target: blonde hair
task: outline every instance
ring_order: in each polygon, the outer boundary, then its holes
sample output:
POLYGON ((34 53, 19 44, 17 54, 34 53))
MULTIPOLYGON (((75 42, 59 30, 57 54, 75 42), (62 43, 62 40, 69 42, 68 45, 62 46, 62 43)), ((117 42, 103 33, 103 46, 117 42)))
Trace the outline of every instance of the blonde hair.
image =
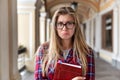
POLYGON ((55 68, 58 58, 60 58, 60 54, 61 50, 62 47, 60 38, 57 33, 55 28, 56 26, 57 20, 60 15, 70 14, 68 15, 70 15, 74 18, 75 22, 75 27, 76 25, 75 30, 73 37, 73 50, 75 54, 80 59, 82 66, 83 75, 85 75, 87 71, 87 61, 86 56, 88 53, 89 49, 87 44, 86 43, 81 31, 80 24, 80 22, 78 16, 75 12, 71 7, 63 7, 59 9, 58 9, 55 13, 52 19, 51 35, 50 43, 49 45, 49 49, 47 53, 43 58, 42 71, 43 75, 47 74, 45 73, 48 72, 48 68, 51 63, 54 63, 52 64, 53 68, 55 68))

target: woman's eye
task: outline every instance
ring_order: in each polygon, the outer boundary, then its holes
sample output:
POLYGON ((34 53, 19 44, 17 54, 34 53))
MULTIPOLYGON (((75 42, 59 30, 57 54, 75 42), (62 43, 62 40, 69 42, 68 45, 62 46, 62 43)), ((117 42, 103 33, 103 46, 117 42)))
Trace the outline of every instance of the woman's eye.
POLYGON ((72 25, 74 23, 70 22, 67 22, 67 25, 72 25))
POLYGON ((70 25, 73 23, 71 22, 66 23, 69 25, 70 25))
POLYGON ((59 27, 60 26, 64 25, 62 23, 58 23, 59 27))

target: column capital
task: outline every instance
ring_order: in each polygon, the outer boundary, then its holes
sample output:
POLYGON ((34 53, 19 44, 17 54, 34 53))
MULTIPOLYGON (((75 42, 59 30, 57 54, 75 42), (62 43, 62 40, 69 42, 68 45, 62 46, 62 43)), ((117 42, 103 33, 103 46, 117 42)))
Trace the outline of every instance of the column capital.
POLYGON ((40 15, 42 17, 46 17, 47 15, 47 13, 45 12, 41 12, 40 15))

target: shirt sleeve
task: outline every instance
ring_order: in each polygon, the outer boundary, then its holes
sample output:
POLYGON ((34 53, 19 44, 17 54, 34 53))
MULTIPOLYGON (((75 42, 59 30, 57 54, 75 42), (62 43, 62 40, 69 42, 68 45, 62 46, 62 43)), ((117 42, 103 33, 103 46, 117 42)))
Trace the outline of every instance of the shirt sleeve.
POLYGON ((40 46, 37 51, 36 53, 36 57, 35 60, 36 58, 35 65, 34 78, 34 80, 44 80, 42 76, 42 67, 41 69, 42 60, 41 60, 43 56, 43 52, 44 50, 42 46, 40 46))
POLYGON ((89 55, 87 56, 88 66, 88 70, 86 76, 86 80, 95 80, 95 65, 94 56, 94 52, 95 51, 91 50, 89 55))

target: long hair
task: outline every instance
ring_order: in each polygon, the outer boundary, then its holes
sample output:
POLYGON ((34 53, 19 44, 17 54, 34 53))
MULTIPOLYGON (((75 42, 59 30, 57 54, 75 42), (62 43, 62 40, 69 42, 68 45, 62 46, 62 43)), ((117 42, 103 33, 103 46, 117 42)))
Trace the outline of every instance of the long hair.
POLYGON ((81 30, 80 25, 79 17, 75 11, 70 7, 61 7, 61 8, 57 10, 54 14, 53 18, 52 19, 51 33, 51 37, 49 47, 48 52, 45 57, 43 57, 42 71, 43 75, 47 73, 45 72, 48 72, 48 68, 51 63, 52 63, 53 68, 55 68, 57 61, 60 57, 61 47, 62 49, 61 41, 60 37, 58 35, 56 30, 56 26, 57 20, 60 15, 64 15, 68 14, 72 16, 75 22, 75 30, 74 34, 72 38, 73 42, 72 40, 73 44, 73 51, 75 55, 78 55, 76 56, 80 59, 82 66, 83 75, 85 75, 87 71, 87 61, 86 56, 88 53, 89 49, 87 44, 86 43, 81 30))

